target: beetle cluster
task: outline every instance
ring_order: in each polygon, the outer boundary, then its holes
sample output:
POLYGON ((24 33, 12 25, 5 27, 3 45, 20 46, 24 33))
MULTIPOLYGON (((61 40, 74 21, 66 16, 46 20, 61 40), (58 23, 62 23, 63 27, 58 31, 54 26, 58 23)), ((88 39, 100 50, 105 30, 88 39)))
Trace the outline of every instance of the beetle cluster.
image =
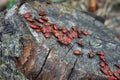
MULTIPOLYGON (((62 26, 60 26, 56 24, 50 23, 48 18, 46 16, 46 12, 44 11, 40 11, 39 14, 40 17, 39 18, 35 18, 33 19, 31 14, 30 13, 26 13, 25 12, 24 17, 30 24, 30 28, 34 29, 37 33, 42 33, 46 39, 48 39, 53 35, 57 40, 59 42, 62 44, 67 46, 68 45, 72 44, 73 40, 73 39, 77 38, 81 38, 82 35, 87 36, 88 34, 88 32, 77 28, 76 26, 72 26, 70 30, 69 30, 66 28, 62 26)), ((100 60, 99 64, 101 72, 106 75, 109 76, 108 79, 109 80, 120 80, 120 70, 118 70, 114 72, 111 71, 107 61, 106 60, 104 52, 98 52, 97 55, 99 56, 100 60)), ((95 52, 92 51, 88 53, 89 58, 93 58, 96 55, 95 52)), ((79 50, 74 50, 73 53, 75 55, 83 55, 83 53, 79 50)), ((84 44, 81 42, 75 42, 77 43, 79 47, 84 47, 84 44)), ((116 67, 120 69, 120 65, 119 64, 115 64, 116 67)))
MULTIPOLYGON (((86 31, 81 30, 76 27, 77 26, 72 26, 70 30, 69 30, 66 28, 62 26, 57 25, 49 22, 49 20, 46 16, 46 12, 44 11, 40 11, 39 14, 40 17, 39 18, 35 18, 33 19, 30 13, 25 13, 24 15, 24 19, 25 17, 26 21, 30 22, 30 28, 34 29, 34 31, 35 29, 37 33, 41 33, 39 32, 43 33, 43 34, 45 38, 49 38, 53 35, 58 41, 59 42, 65 45, 69 45, 72 44, 73 39, 77 38, 81 38, 82 35, 87 36, 88 34, 88 32, 86 31)), ((73 53, 73 54, 78 55, 82 55, 82 52, 78 50, 74 50, 73 53)), ((85 46, 80 42, 77 42, 78 46, 83 47, 85 46)))
POLYGON ((99 65, 100 67, 101 72, 106 75, 109 76, 108 79, 109 80, 120 80, 120 65, 119 64, 115 64, 115 66, 119 69, 115 71, 114 72, 110 70, 110 68, 105 56, 105 53, 100 51, 100 52, 97 53, 100 59, 99 65))
POLYGON ((100 70, 104 75, 108 76, 107 80, 120 80, 120 64, 116 64, 113 66, 115 66, 119 69, 115 71, 111 71, 109 65, 109 64, 106 59, 105 54, 104 52, 100 51, 101 52, 96 52, 96 53, 92 51, 91 50, 88 54, 89 58, 93 58, 95 55, 99 55, 98 56, 100 60, 99 64, 100 68, 100 70))

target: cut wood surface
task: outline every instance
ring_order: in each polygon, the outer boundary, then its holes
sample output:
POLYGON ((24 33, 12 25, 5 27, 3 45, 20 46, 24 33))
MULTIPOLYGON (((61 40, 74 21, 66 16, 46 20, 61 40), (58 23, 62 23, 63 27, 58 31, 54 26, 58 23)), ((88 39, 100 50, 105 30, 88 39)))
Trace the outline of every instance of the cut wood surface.
POLYGON ((46 5, 46 3, 41 3, 41 4, 35 1, 36 2, 33 2, 25 3, 19 6, 15 6, 7 12, 3 22, 0 24, 1 29, 1 35, 3 36, 0 36, 1 40, 0 44, 2 44, 1 47, 1 59, 0 59, 2 63, 0 65, 0 78, 4 80, 26 80, 26 78, 30 79, 31 80, 106 80, 107 76, 104 75, 100 70, 99 63, 100 61, 98 56, 95 56, 95 57, 91 59, 87 56, 90 51, 98 52, 99 51, 103 51, 105 54, 106 58, 109 63, 110 68, 113 72, 114 71, 118 69, 112 65, 116 63, 120 64, 120 43, 112 32, 106 28, 104 26, 102 23, 89 15, 79 10, 72 9, 66 8, 63 6, 59 4, 54 4, 46 5), (30 23, 25 20, 23 15, 28 12, 31 13, 32 17, 39 17, 38 13, 42 10, 46 12, 46 16, 49 18, 49 22, 52 23, 62 26, 63 26, 69 30, 70 29, 72 25, 76 25, 78 29, 84 30, 89 32, 88 36, 83 36, 82 39, 74 39, 71 45, 66 46, 62 44, 59 43, 53 35, 50 39, 46 39, 41 33, 36 33, 36 31, 30 28, 29 25, 30 23), (77 56, 73 54, 73 50, 74 50, 77 49, 83 52, 83 56, 77 56), (80 41, 84 44, 84 48, 79 47, 76 43, 76 42, 80 41))

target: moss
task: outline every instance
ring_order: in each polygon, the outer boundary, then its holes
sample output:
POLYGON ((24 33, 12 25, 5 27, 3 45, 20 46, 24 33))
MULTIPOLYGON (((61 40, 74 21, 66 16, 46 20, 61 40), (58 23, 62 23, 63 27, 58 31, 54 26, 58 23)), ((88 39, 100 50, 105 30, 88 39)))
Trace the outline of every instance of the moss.
POLYGON ((7 7, 8 8, 12 8, 17 1, 18 0, 11 0, 7 7))

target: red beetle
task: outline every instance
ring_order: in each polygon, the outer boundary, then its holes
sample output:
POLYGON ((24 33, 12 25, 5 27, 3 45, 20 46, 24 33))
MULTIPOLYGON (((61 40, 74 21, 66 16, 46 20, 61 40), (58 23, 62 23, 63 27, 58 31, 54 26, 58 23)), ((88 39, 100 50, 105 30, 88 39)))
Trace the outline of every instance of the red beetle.
POLYGON ((74 50, 73 53, 75 55, 83 55, 83 53, 82 52, 78 50, 74 50))
POLYGON ((78 35, 77 32, 73 32, 70 34, 72 37, 73 38, 77 38, 78 35))
POLYGON ((101 60, 105 61, 105 59, 106 61, 105 56, 99 56, 101 60))
POLYGON ((113 76, 110 76, 110 78, 109 76, 107 80, 117 80, 117 78, 113 76))
POLYGON ((120 69, 120 64, 115 64, 116 67, 120 69))
POLYGON ((47 27, 47 32, 52 32, 53 28, 50 26, 47 27))
POLYGON ((65 35, 67 33, 67 29, 63 29, 62 31, 65 35))
POLYGON ((48 21, 48 18, 46 17, 41 17, 42 20, 47 21, 48 21))
POLYGON ((34 20, 33 19, 28 17, 28 18, 25 19, 29 22, 34 22, 34 20))
POLYGON ((120 74, 120 69, 116 70, 118 71, 114 71, 120 74))
POLYGON ((50 26, 52 25, 48 22, 45 22, 44 25, 48 27, 49 26, 50 26))
POLYGON ((54 30, 52 31, 55 37, 58 38, 58 37, 60 34, 61 33, 55 30, 54 30))
POLYGON ((58 41, 62 43, 63 37, 64 36, 58 36, 58 41))
POLYGON ((111 68, 107 65, 105 65, 104 68, 105 70, 109 71, 110 69, 111 68))
POLYGON ((100 67, 101 72, 106 75, 108 75, 108 70, 101 68, 100 67))
POLYGON ((34 24, 30 24, 30 28, 35 29, 39 29, 39 27, 34 24))
POLYGON ((109 71, 108 74, 109 76, 113 76, 113 72, 111 71, 109 71))
POLYGON ((86 36, 87 34, 88 36, 88 32, 86 31, 82 31, 82 34, 86 36))
POLYGON ((46 33, 47 32, 47 28, 43 27, 42 28, 42 33, 46 33))
POLYGON ((44 20, 35 18, 36 21, 42 24, 44 23, 44 20))
POLYGON ((87 54, 89 54, 89 58, 93 58, 95 56, 95 52, 92 51, 87 54))
POLYGON ((69 38, 73 39, 73 35, 74 34, 70 33, 68 35, 69 38))
POLYGON ((62 38, 63 40, 64 34, 62 33, 57 31, 53 33, 56 38, 62 38))
POLYGON ((57 25, 53 25, 53 29, 56 30, 58 30, 58 26, 57 25))
POLYGON ((46 33, 44 34, 45 38, 50 38, 51 37, 50 33, 46 33))
POLYGON ((31 16, 30 13, 25 13, 24 16, 25 19, 30 17, 31 16))
POLYGON ((42 11, 38 14, 41 16, 45 16, 46 14, 46 12, 44 11, 42 11))
POLYGON ((99 62, 100 67, 104 68, 105 67, 105 63, 102 61, 99 62))
POLYGON ((106 61, 104 52, 101 51, 97 53, 99 56, 101 60, 106 61))
POLYGON ((119 80, 120 80, 120 75, 116 70, 114 73, 113 71, 113 75, 119 80))
POLYGON ((41 26, 39 24, 35 23, 34 25, 39 28, 41 28, 41 26))
POLYGON ((63 38, 63 44, 68 45, 72 43, 72 40, 66 36, 64 37, 63 38))
POLYGON ((69 38, 67 38, 67 43, 70 44, 72 43, 72 40, 69 38))
POLYGON ((40 29, 36 29, 36 33, 37 31, 38 33, 42 31, 40 29))

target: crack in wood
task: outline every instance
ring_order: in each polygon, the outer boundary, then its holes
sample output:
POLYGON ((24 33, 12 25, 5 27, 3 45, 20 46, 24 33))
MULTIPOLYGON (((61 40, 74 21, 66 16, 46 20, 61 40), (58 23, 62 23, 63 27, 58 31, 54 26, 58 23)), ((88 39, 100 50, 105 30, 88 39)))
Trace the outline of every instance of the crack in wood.
POLYGON ((72 45, 65 54, 64 57, 66 57, 69 52, 73 47, 75 45, 72 45))
POLYGON ((74 63, 73 67, 72 67, 67 79, 68 80, 70 80, 71 77, 73 72, 78 59, 77 57, 74 63))
POLYGON ((68 50, 63 57, 63 58, 67 56, 70 51, 74 46, 76 42, 74 43, 73 44, 68 50))
POLYGON ((45 58, 44 62, 39 72, 35 78, 32 80, 37 80, 42 71, 44 67, 46 62, 49 55, 52 50, 53 49, 50 49, 47 54, 45 58))

